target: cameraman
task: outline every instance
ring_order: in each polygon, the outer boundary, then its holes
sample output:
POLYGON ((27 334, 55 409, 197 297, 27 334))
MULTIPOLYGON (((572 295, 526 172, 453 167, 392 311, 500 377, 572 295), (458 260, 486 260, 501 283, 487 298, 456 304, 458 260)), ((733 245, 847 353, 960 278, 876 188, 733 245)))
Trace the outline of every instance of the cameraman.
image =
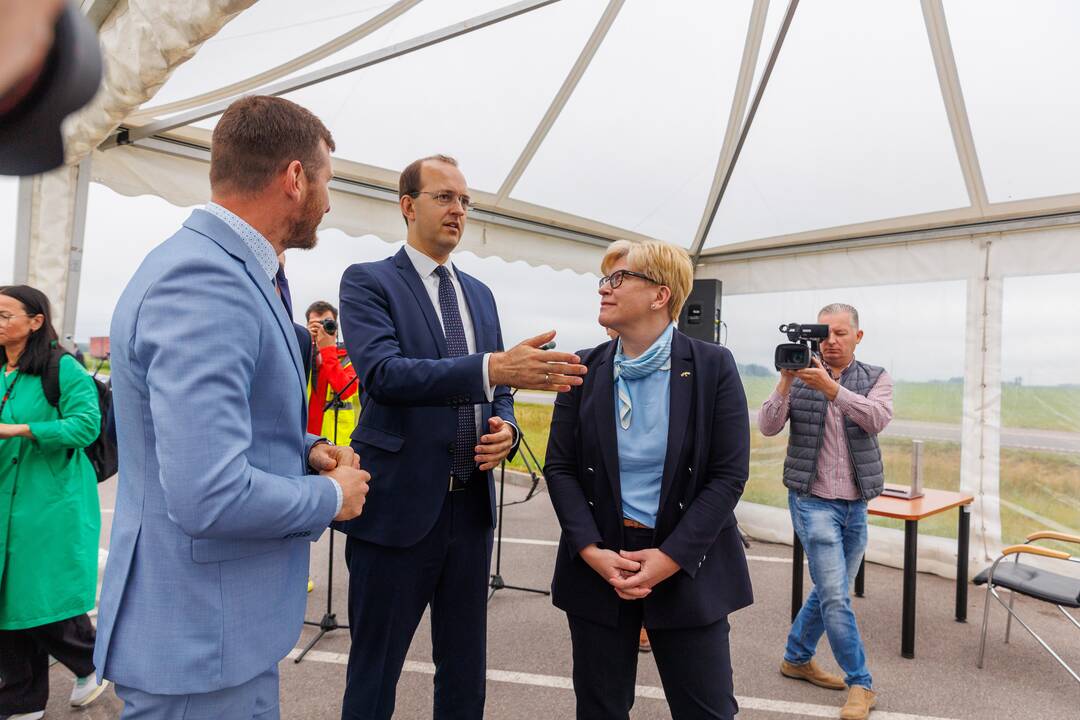
POLYGON ((356 426, 357 418, 355 403, 358 398, 358 384, 356 373, 344 348, 339 346, 337 341, 338 325, 338 310, 326 301, 316 301, 310 305, 305 314, 306 323, 311 336, 314 350, 308 386, 309 399, 308 432, 333 440, 335 444, 347 442, 356 426), (337 411, 337 433, 334 429, 334 405, 326 406, 340 393, 335 403, 337 411))
POLYGON ((876 698, 850 599, 850 588, 861 562, 867 539, 867 502, 883 492, 884 472, 877 436, 892 419, 892 380, 884 369, 854 360, 854 350, 863 337, 855 307, 837 303, 825 306, 818 314, 818 323, 829 325, 829 337, 820 344, 823 362, 814 356, 811 367, 797 371, 783 370, 777 388, 762 406, 757 425, 766 437, 780 433, 790 416, 792 421, 783 473, 793 525, 806 551, 813 587, 789 631, 781 674, 830 689, 851 688, 840 718, 855 719, 867 718, 876 698), (834 657, 846 676, 842 679, 817 666, 812 658, 822 634, 827 635, 834 657))

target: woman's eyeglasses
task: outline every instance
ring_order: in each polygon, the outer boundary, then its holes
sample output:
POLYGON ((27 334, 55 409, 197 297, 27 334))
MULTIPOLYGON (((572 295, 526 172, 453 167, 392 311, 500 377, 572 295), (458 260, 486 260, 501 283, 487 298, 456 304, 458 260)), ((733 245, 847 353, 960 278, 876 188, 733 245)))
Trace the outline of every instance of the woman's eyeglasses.
POLYGON ((600 278, 598 287, 603 288, 606 283, 613 289, 620 287, 625 277, 628 276, 636 277, 658 285, 663 284, 658 281, 644 274, 628 270, 618 270, 608 275, 600 278))

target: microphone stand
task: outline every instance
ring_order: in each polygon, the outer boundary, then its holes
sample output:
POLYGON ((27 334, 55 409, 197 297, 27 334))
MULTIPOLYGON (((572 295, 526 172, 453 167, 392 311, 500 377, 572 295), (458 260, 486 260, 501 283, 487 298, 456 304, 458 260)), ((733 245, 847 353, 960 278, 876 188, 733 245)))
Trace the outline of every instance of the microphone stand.
MULTIPOLYGON (((519 445, 518 449, 521 458, 532 480, 532 484, 525 498, 521 500, 509 503, 505 503, 505 491, 506 463, 505 458, 501 463, 499 487, 499 502, 497 528, 496 555, 496 564, 494 573, 490 577, 488 602, 492 599, 498 590, 514 590, 542 595, 550 595, 550 591, 546 590, 521 586, 510 585, 505 582, 501 574, 501 555, 503 522, 504 510, 506 506, 520 504, 528 501, 534 497, 539 486, 540 476, 538 471, 540 464, 525 438, 524 432, 518 427, 519 445)), ((512 396, 517 393, 514 389, 512 396)))
MULTIPOLYGON (((340 629, 349 630, 349 625, 338 623, 336 616, 332 609, 332 597, 334 554, 334 528, 328 528, 329 536, 327 599, 327 609, 320 621, 316 622, 305 620, 303 624, 319 628, 319 632, 305 647, 294 660, 295 665, 300 663, 308 652, 328 633, 340 629)), ((325 404, 323 411, 324 418, 326 412, 333 408, 333 439, 334 445, 338 445, 338 415, 342 402, 341 398, 359 378, 355 376, 325 404)), ((316 391, 314 386, 311 391, 316 391)))

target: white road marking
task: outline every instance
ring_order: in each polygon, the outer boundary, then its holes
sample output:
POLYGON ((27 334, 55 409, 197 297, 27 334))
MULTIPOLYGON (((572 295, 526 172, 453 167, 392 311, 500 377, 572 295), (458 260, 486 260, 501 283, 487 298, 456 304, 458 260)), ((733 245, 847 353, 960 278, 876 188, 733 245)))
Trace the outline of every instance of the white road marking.
POLYGON ((556 541, 537 539, 502 537, 502 543, 533 545, 548 546, 557 547, 559 543, 556 541))
MULTIPOLYGON (((736 696, 740 708, 773 712, 795 716, 833 718, 838 717, 838 707, 743 696, 736 696)), ((529 673, 489 669, 486 674, 488 680, 494 682, 572 690, 572 678, 529 673)), ((324 663, 346 665, 349 659, 346 654, 312 650, 305 656, 305 660, 324 663)), ((950 720, 940 717, 905 713, 874 711, 873 720, 950 720)), ((436 667, 431 662, 405 661, 403 672, 433 675, 436 667)), ((636 697, 665 700, 663 689, 655 686, 637 685, 635 691, 636 697)), ((302 650, 296 647, 287 657, 293 660, 302 650)))

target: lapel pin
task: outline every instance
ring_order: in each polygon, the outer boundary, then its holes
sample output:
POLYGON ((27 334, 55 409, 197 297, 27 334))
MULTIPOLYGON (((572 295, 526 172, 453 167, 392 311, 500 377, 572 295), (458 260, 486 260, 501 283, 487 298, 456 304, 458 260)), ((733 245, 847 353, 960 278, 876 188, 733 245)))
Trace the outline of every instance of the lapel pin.
POLYGON ((680 377, 687 378, 685 377, 690 377, 691 373, 688 371, 683 371, 680 375, 680 377))

